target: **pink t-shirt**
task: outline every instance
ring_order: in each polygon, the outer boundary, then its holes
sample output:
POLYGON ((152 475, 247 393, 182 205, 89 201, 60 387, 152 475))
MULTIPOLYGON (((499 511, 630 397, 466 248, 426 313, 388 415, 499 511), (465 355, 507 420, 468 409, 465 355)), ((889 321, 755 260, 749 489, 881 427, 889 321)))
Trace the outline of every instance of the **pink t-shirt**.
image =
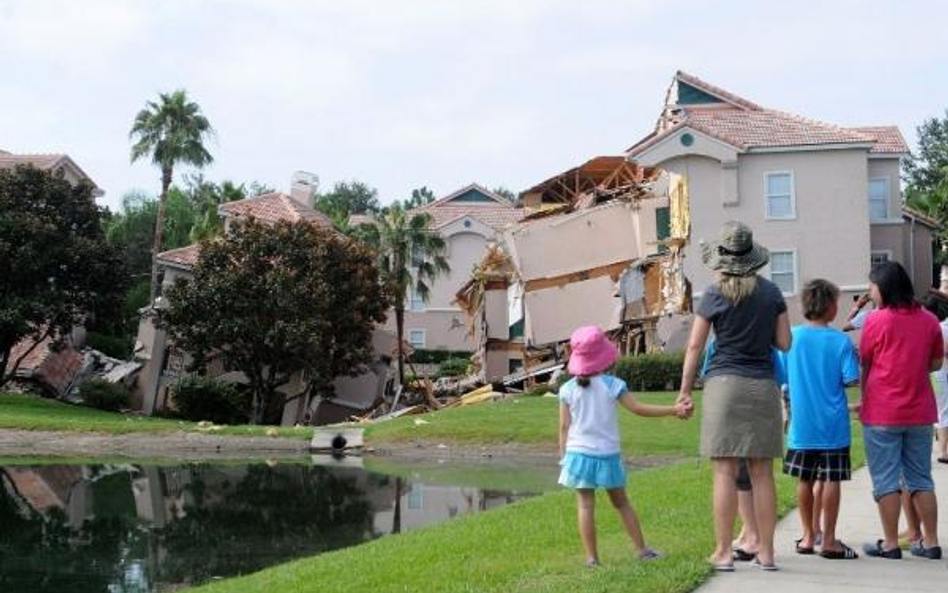
POLYGON ((930 361, 944 356, 944 347, 939 324, 936 317, 921 307, 909 308, 895 308, 888 307, 877 310, 867 318, 860 340, 860 355, 863 366, 870 368, 863 391, 860 419, 865 425, 909 425, 932 424, 937 420, 936 402, 929 375, 930 361))

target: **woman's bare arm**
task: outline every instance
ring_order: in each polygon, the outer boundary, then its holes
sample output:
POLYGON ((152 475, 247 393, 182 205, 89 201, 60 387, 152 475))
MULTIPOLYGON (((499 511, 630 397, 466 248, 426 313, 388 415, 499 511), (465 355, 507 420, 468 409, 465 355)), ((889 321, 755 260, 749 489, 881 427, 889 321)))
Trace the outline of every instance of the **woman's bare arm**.
POLYGON ((779 350, 786 352, 791 348, 792 336, 790 328, 788 314, 785 312, 779 315, 776 320, 774 339, 774 346, 779 350))
POLYGON ((698 369, 698 365, 711 328, 711 323, 705 318, 695 315, 691 332, 685 354, 685 359, 682 372, 680 393, 676 403, 689 403, 693 401, 691 395, 698 369))

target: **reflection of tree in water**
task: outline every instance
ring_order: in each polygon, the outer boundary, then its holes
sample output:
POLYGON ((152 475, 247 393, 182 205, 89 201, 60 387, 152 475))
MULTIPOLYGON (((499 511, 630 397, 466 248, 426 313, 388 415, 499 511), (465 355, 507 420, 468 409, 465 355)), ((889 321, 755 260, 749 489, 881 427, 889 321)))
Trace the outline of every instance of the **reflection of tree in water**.
POLYGON ((373 536, 373 511, 354 473, 339 472, 323 468, 250 466, 242 479, 230 485, 214 501, 208 492, 207 474, 196 468, 186 489, 191 495, 183 509, 183 516, 157 532, 162 558, 153 574, 157 583, 203 582, 213 576, 227 576, 254 571, 292 558, 361 543, 373 536))
MULTIPOLYGON (((71 528, 65 511, 54 507, 43 513, 37 512, 22 499, 4 469, 0 468, 0 571, 0 591, 12 593, 22 591, 37 593, 97 593, 109 590, 109 585, 123 582, 122 558, 135 543, 139 533, 135 531, 134 502, 131 498, 130 480, 127 474, 115 474, 96 483, 97 494, 116 503, 122 499, 131 505, 132 512, 110 512, 96 504, 97 513, 77 529, 71 528)), ((137 589, 112 589, 118 591, 133 591, 137 589)))

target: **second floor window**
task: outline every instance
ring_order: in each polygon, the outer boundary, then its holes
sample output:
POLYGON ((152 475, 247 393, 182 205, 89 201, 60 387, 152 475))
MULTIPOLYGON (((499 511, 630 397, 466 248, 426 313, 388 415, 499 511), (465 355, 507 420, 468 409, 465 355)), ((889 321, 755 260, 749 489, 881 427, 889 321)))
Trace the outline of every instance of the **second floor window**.
POLYGON ((793 174, 789 172, 775 172, 765 174, 766 204, 766 217, 770 219, 791 219, 796 217, 795 208, 795 200, 793 184, 793 174))
POLYGON ((408 310, 413 311, 424 311, 426 308, 426 304, 419 291, 414 287, 409 288, 408 303, 408 310))
POLYGON ((869 212, 870 220, 886 220, 888 217, 889 183, 887 178, 869 179, 868 191, 869 207, 869 212))
POLYGON ((772 251, 770 259, 770 278, 784 294, 793 294, 795 291, 795 284, 796 280, 795 275, 796 271, 795 252, 791 251, 772 251))

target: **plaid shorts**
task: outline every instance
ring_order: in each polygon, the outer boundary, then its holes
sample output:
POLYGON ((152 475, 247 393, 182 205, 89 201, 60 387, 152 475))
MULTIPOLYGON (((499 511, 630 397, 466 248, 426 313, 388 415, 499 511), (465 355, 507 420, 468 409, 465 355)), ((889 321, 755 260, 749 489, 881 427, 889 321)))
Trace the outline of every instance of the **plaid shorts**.
POLYGON ((845 447, 840 449, 820 450, 804 450, 788 449, 784 461, 783 472, 804 481, 825 481, 834 482, 847 481, 851 479, 850 447, 845 447))

